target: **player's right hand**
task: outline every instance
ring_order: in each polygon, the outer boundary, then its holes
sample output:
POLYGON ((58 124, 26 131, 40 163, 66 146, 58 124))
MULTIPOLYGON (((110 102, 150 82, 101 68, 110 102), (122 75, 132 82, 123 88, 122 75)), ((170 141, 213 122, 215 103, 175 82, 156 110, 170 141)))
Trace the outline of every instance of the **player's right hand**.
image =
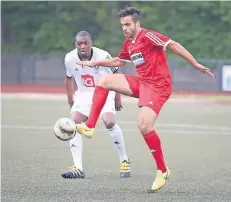
POLYGON ((68 98, 68 103, 70 107, 72 107, 74 103, 73 99, 69 100, 68 98))
POLYGON ((84 66, 92 67, 96 66, 94 61, 78 61, 76 64, 84 66))
POLYGON ((214 74, 212 73, 210 69, 198 63, 195 65, 196 68, 202 72, 207 74, 211 77, 214 78, 214 74))

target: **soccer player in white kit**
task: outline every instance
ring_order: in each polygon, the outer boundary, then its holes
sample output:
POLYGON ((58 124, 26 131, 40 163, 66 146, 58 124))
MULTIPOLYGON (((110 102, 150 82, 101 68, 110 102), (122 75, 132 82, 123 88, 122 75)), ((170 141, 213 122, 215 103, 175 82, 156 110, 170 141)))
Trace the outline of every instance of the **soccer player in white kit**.
MULTIPOLYGON (((77 125, 78 124, 87 120, 89 115, 92 103, 92 99, 96 83, 102 75, 116 73, 120 69, 117 67, 110 68, 106 67, 82 67, 81 65, 77 65, 76 62, 82 60, 100 60, 112 57, 107 51, 92 46, 91 35, 85 31, 80 31, 75 38, 75 49, 66 54, 65 59, 65 71, 66 73, 65 84, 68 101, 71 108, 71 116, 77 125), (77 90, 73 97, 73 77, 77 86, 77 90)), ((130 163, 125 148, 123 134, 120 128, 116 123, 116 110, 118 111, 122 109, 120 94, 117 94, 113 91, 111 91, 101 113, 101 117, 112 139, 112 141, 119 154, 120 166, 120 177, 130 177, 130 163)), ((78 132, 74 138, 69 141, 70 146, 70 150, 72 154, 74 165, 66 172, 62 173, 62 177, 67 178, 84 178, 85 175, 82 164, 82 137, 78 132)))

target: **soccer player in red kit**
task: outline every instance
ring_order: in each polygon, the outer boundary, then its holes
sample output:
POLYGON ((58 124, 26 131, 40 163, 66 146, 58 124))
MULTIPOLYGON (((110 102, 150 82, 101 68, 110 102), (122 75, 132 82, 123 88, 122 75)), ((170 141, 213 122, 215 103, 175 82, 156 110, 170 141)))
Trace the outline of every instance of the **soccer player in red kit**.
POLYGON ((109 59, 98 61, 81 61, 77 63, 86 66, 106 66, 110 67, 117 66, 124 66, 126 62, 134 62, 138 76, 133 75, 113 74, 103 76, 99 81, 95 89, 91 111, 89 118, 85 124, 79 124, 76 126, 79 133, 89 138, 94 137, 94 129, 101 111, 106 101, 106 99, 110 90, 140 99, 138 105, 141 109, 140 110, 138 121, 138 126, 143 137, 153 156, 156 163, 157 169, 156 177, 151 188, 152 191, 156 191, 165 185, 170 175, 170 171, 165 163, 160 139, 153 127, 156 119, 162 107, 171 95, 172 89, 171 79, 165 52, 166 49, 171 50, 181 56, 193 66, 200 71, 207 74, 212 77, 214 76, 209 69, 198 63, 196 59, 181 45, 168 37, 161 34, 155 31, 141 28, 140 23, 140 18, 141 12, 137 9, 133 7, 128 7, 120 11, 119 16, 123 31, 126 38, 124 41, 122 49, 116 58, 109 59))

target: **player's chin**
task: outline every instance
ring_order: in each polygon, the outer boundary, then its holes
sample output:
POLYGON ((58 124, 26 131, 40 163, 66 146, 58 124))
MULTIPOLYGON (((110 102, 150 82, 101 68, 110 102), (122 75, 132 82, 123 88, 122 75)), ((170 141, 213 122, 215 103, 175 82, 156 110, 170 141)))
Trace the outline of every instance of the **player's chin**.
POLYGON ((80 57, 84 59, 86 59, 90 57, 88 54, 80 54, 80 57))
POLYGON ((126 38, 131 38, 131 35, 129 34, 124 34, 126 38))
POLYGON ((128 37, 128 35, 124 37, 127 37, 125 38, 131 39, 133 38, 129 35, 128 37))
POLYGON ((81 56, 79 57, 83 58, 87 58, 88 56, 88 55, 84 53, 79 55, 81 56))

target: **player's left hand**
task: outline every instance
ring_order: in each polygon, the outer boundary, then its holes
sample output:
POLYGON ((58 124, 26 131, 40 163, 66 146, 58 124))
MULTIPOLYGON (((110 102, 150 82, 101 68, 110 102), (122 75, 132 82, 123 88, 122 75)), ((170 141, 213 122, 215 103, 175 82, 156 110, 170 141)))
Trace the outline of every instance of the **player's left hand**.
POLYGON ((115 95, 115 107, 116 111, 121 111, 123 107, 122 108, 121 94, 117 93, 115 95))
POLYGON ((115 107, 116 111, 121 111, 123 107, 121 103, 119 106, 119 104, 115 104, 115 107))
POLYGON ((84 66, 92 67, 96 66, 94 61, 79 61, 77 62, 76 63, 76 64, 84 66))
POLYGON ((115 102, 115 107, 116 111, 121 111, 123 107, 122 108, 122 104, 121 99, 119 94, 117 97, 116 95, 115 102))
POLYGON ((212 73, 210 69, 198 63, 195 65, 196 68, 202 72, 207 74, 211 77, 214 78, 215 77, 213 73, 212 73))

